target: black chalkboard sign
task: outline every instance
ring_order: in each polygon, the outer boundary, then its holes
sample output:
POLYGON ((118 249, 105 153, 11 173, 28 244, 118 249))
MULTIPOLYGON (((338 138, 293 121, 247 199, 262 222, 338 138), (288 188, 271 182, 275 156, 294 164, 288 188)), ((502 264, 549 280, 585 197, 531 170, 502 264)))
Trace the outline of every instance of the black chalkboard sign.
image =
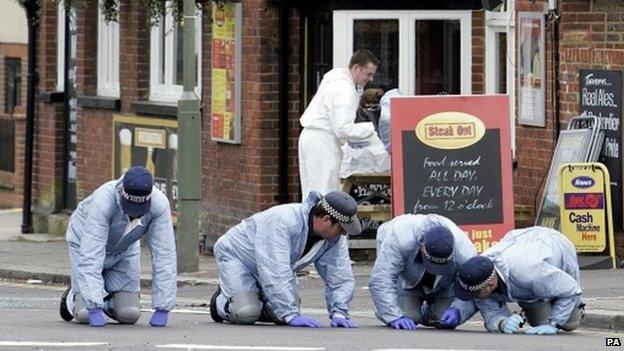
POLYGON ((410 165, 404 169, 404 193, 405 211, 409 213, 435 213, 448 217, 458 224, 487 224, 503 222, 503 207, 501 183, 500 133, 498 128, 485 131, 483 138, 471 146, 453 150, 448 150, 431 147, 421 142, 412 131, 403 131, 403 165, 410 165))
POLYGON ((611 193, 613 213, 614 231, 622 231, 622 160, 621 156, 622 138, 622 72, 610 70, 579 70, 579 114, 600 117, 602 128, 605 134, 605 139, 600 156, 599 162, 605 164, 609 172, 611 181, 611 193))

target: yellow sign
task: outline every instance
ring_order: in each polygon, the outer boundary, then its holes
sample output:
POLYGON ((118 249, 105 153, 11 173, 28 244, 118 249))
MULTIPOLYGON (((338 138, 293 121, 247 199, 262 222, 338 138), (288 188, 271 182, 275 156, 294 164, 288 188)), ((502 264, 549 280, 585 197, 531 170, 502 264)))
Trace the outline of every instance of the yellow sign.
POLYGON ((604 252, 607 247, 607 234, 610 239, 609 245, 615 265, 611 211, 610 183, 609 174, 605 166, 599 163, 572 163, 561 165, 560 170, 560 198, 561 230, 575 245, 577 252, 589 252, 593 253, 604 252))
POLYGON ((485 127, 482 121, 478 118, 472 115, 461 112, 447 111, 433 114, 426 117, 417 124, 415 132, 420 141, 429 146, 440 149, 458 149, 467 147, 476 143, 485 135, 485 127))
POLYGON ((211 111, 212 115, 211 122, 211 139, 225 142, 236 143, 240 142, 240 76, 241 72, 240 59, 241 36, 240 31, 242 13, 242 3, 217 3, 212 1, 212 33, 211 96, 212 100, 211 111))

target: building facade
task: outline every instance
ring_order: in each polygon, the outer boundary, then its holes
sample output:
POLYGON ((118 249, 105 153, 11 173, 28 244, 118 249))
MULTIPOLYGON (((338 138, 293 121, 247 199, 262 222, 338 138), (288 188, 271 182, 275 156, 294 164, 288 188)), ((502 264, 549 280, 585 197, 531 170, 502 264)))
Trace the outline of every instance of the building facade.
MULTIPOLYGON (((570 117, 579 114, 579 68, 622 70, 624 5, 609 0, 565 0, 549 1, 403 1, 294 1, 246 0, 223 7, 207 5, 198 12, 197 63, 197 95, 201 98, 202 132, 202 230, 209 246, 231 226, 252 213, 281 202, 301 200, 297 161, 298 119, 317 88, 324 73, 334 67, 345 66, 353 50, 366 47, 382 60, 373 86, 386 90, 397 87, 406 95, 508 93, 512 107, 508 119, 511 127, 514 161, 514 199, 517 206, 528 209, 529 218, 516 224, 529 225, 535 215, 559 130, 565 126, 570 117), (539 13, 544 22, 543 77, 543 127, 520 122, 517 115, 520 59, 518 17, 521 12, 539 13)), ((155 172, 158 186, 175 202, 176 195, 177 119, 177 99, 181 91, 181 30, 167 13, 155 27, 148 27, 146 14, 136 1, 121 1, 118 23, 106 23, 95 2, 83 2, 69 14, 52 0, 44 0, 39 30, 39 78, 35 141, 34 194, 39 226, 50 225, 45 216, 69 210, 100 184, 120 175, 128 164, 144 164, 155 172)), ((621 233, 616 236, 618 249, 624 245, 621 233)))
POLYGON ((27 36, 28 30, 26 18, 23 10, 17 2, 9 2, 0 14, 0 23, 4 24, 0 27, 0 208, 19 207, 21 203, 22 183, 22 176, 23 168, 22 164, 23 154, 19 145, 23 143, 24 125, 26 98, 27 46, 27 36))

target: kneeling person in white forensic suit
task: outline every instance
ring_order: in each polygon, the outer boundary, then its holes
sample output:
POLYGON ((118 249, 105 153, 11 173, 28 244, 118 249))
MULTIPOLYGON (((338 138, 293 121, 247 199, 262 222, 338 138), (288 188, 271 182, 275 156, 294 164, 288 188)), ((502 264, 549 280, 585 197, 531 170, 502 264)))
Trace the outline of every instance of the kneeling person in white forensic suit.
POLYGON ((349 318, 349 305, 354 291, 354 282, 348 250, 346 234, 356 235, 361 232, 360 222, 356 215, 357 205, 354 199, 346 193, 335 191, 324 196, 312 191, 303 203, 278 205, 251 216, 232 228, 218 240, 213 248, 219 272, 220 286, 210 301, 210 311, 213 320, 217 322, 225 321, 236 324, 252 324, 258 321, 279 324, 287 324, 292 327, 323 327, 322 323, 314 318, 300 315, 300 305, 296 272, 313 263, 326 286, 325 296, 332 327, 356 328, 356 323, 349 318))
POLYGON ((474 245, 463 231, 448 218, 434 214, 405 214, 379 226, 377 237, 377 258, 373 267, 369 286, 378 318, 392 328, 399 329, 416 330, 418 323, 439 328, 452 329, 470 318, 477 311, 472 301, 465 302, 455 298, 453 288, 455 272, 461 264, 477 254, 474 245))
POLYGON ((122 324, 133 324, 139 319, 141 312, 139 300, 140 282, 140 238, 147 233, 147 243, 152 255, 152 306, 155 310, 149 322, 153 326, 165 327, 169 311, 174 308, 177 288, 176 250, 169 202, 165 195, 153 186, 153 177, 145 167, 133 166, 119 179, 105 183, 79 204, 70 219, 66 235, 69 252, 71 276, 71 285, 62 296, 60 307, 61 317, 68 322, 75 318, 78 322, 100 327, 106 324, 105 314, 122 324))
POLYGON ((580 275, 576 251, 569 239, 556 230, 541 227, 512 230, 497 244, 482 254, 469 260, 459 269, 455 286, 457 296, 464 300, 474 300, 484 319, 486 329, 491 332, 515 333, 524 324, 525 318, 532 327, 527 330, 526 334, 556 334, 558 330, 571 331, 578 327, 582 318, 584 305, 581 299, 581 288, 580 275), (507 306, 507 302, 517 302, 523 310, 522 314, 512 314, 507 306))

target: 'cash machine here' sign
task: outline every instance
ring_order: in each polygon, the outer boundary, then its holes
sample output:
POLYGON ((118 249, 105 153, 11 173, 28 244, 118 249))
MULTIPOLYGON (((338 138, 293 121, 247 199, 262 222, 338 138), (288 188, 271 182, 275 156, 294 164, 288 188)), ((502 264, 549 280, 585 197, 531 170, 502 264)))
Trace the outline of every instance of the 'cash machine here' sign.
POLYGON ((476 96, 423 96, 394 98, 391 103, 392 123, 392 204, 394 216, 405 213, 436 213, 449 218, 459 225, 468 235, 480 253, 499 241, 502 236, 514 227, 511 157, 508 96, 504 95, 480 95, 476 96))

